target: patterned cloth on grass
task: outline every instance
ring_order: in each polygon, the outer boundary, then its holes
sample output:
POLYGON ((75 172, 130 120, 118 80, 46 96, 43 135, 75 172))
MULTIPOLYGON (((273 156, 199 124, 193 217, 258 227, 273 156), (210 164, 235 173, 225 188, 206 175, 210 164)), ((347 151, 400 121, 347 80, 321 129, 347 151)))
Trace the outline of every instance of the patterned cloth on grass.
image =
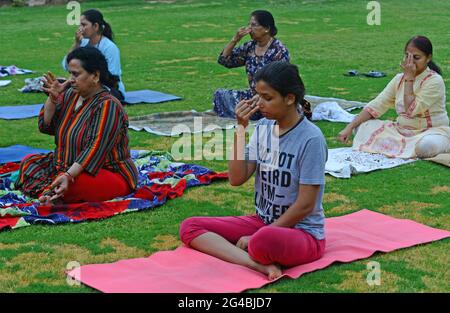
POLYGON ((14 183, 17 172, 11 163, 3 164, 0 168, 0 217, 0 230, 9 229, 14 229, 35 224, 47 224, 76 223, 90 220, 101 219, 124 213, 152 209, 165 203, 167 200, 182 196, 185 189, 190 187, 210 184, 213 180, 227 179, 227 173, 217 173, 205 167, 193 164, 176 163, 169 153, 158 151, 132 151, 132 157, 139 171, 138 188, 136 192, 124 197, 102 202, 97 202, 48 206, 40 205, 36 199, 31 199, 23 195, 20 191, 14 190, 14 183))
POLYGON ((0 66, 0 77, 12 76, 13 75, 26 74, 33 73, 33 71, 19 68, 14 65, 10 65, 12 66, 0 66))
POLYGON ((38 93, 43 92, 42 88, 44 84, 43 76, 39 76, 41 77, 31 78, 27 78, 23 81, 25 81, 25 86, 18 90, 24 93, 30 93, 34 92, 38 93))

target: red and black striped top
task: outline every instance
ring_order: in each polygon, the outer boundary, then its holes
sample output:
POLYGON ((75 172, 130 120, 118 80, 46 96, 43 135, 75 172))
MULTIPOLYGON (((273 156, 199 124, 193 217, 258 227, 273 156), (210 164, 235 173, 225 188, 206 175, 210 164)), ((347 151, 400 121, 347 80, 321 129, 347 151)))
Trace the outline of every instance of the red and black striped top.
POLYGON ((73 163, 78 163, 89 173, 95 176, 101 168, 120 173, 128 183, 132 190, 136 189, 138 174, 137 170, 131 159, 128 143, 128 118, 126 113, 119 101, 111 95, 108 91, 104 90, 85 100, 79 108, 75 109, 76 104, 80 96, 70 87, 59 98, 55 113, 49 125, 44 124, 44 108, 41 109, 38 122, 40 131, 55 136, 54 166, 57 172, 68 170, 73 163))

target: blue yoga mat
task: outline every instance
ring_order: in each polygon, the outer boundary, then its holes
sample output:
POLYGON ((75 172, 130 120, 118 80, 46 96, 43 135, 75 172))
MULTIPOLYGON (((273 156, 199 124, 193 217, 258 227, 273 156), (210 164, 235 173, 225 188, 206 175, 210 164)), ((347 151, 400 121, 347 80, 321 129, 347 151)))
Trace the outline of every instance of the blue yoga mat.
MULTIPOLYGON (((180 100, 181 98, 177 96, 172 95, 150 90, 139 90, 137 91, 131 91, 126 93, 125 101, 130 104, 145 103, 151 103, 151 104, 164 102, 176 100, 180 100)), ((43 104, 36 104, 34 105, 6 106, 0 106, 0 119, 5 119, 9 120, 14 119, 23 119, 38 116, 40 110, 43 104)))
POLYGON ((31 105, 9 106, 0 106, 0 118, 9 120, 12 119, 23 119, 38 116, 39 114, 40 109, 42 108, 43 104, 33 104, 35 105, 31 105))
POLYGON ((26 155, 31 154, 46 153, 50 152, 50 150, 44 149, 39 149, 21 145, 13 145, 15 146, 3 147, 5 148, 0 148, 0 164, 11 162, 18 162, 22 160, 26 155))
POLYGON ((181 98, 180 97, 155 91, 149 90, 137 90, 139 91, 134 91, 126 92, 125 101, 126 102, 130 104, 145 103, 158 103, 176 100, 180 100, 181 98))

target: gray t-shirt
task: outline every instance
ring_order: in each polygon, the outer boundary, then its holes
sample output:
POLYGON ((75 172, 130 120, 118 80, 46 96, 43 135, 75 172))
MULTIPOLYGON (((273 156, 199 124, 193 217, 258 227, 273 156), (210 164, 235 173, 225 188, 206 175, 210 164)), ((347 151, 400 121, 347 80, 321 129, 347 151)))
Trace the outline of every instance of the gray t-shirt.
POLYGON ((314 210, 294 227, 305 230, 319 240, 324 239, 324 213, 322 204, 325 182, 325 176, 324 169, 328 154, 326 143, 321 130, 305 118, 295 126, 280 137, 273 134, 274 130, 277 126, 275 120, 261 119, 258 123, 246 149, 246 160, 257 163, 255 182, 255 201, 256 213, 267 224, 271 224, 277 219, 296 201, 299 190, 299 184, 314 185, 321 185, 314 210))

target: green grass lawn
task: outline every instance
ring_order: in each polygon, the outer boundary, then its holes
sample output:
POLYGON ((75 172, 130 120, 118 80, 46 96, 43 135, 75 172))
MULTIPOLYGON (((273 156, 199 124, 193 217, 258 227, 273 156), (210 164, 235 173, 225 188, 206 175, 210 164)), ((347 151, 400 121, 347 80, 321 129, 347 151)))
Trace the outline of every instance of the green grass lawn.
MULTIPOLYGON (((379 93, 398 71, 405 43, 412 35, 425 34, 434 44, 434 59, 441 67, 448 88, 450 68, 450 35, 447 22, 450 3, 446 0, 381 1, 381 26, 367 26, 367 1, 345 0, 210 1, 206 0, 167 1, 115 1, 84 1, 81 9, 99 8, 112 27, 121 51, 123 78, 127 90, 151 89, 182 96, 184 100, 161 104, 128 106, 126 110, 130 117, 157 112, 193 109, 202 110, 211 108, 213 91, 218 88, 247 88, 244 68, 228 70, 216 63, 218 54, 239 27, 248 23, 249 12, 261 8, 270 10, 274 15, 279 31, 278 37, 289 49, 293 63, 298 63, 308 94, 367 102, 379 93), (387 78, 375 79, 342 76, 350 68, 361 71, 380 70, 387 73, 387 78)), ((182 219, 197 215, 233 215, 253 213, 253 180, 240 187, 231 187, 226 181, 188 190, 185 195, 153 210, 114 217, 103 221, 59 226, 34 226, 0 233, 0 292, 94 292, 86 286, 72 287, 67 284, 64 273, 67 263, 75 260, 82 264, 113 262, 121 259, 147 256, 159 250, 173 249, 179 245, 178 228, 182 219)), ((405 166, 356 176, 348 180, 327 177, 324 206, 327 217, 346 214, 365 208, 400 218, 408 218, 430 226, 450 230, 450 177, 448 168, 427 161, 420 161, 405 166)), ((337 264, 294 280, 285 279, 252 292, 449 292, 449 239, 386 254, 376 254, 369 259, 346 264, 337 264), (366 283, 366 266, 370 259, 381 263, 381 286, 371 286, 366 283)), ((38 71, 37 75, 15 76, 11 85, 0 89, 0 105, 19 105, 45 102, 43 94, 22 94, 16 90, 24 85, 24 78, 33 77, 50 70, 59 75, 65 75, 59 63, 72 44, 76 27, 66 25, 67 9, 63 6, 34 8, 0 7, 0 65, 14 65, 38 71)), ((38 132, 37 118, 15 121, 0 120, 0 147, 18 144, 53 149, 53 138, 38 132)), ((142 132, 129 131, 131 149, 155 149, 170 150, 175 138, 158 137, 142 132)), ((342 146, 334 137, 345 125, 340 123, 318 122, 330 148, 342 146)), ((227 170, 226 161, 201 161, 195 161, 218 171, 227 170)), ((384 118, 396 117, 392 110, 384 118)))

